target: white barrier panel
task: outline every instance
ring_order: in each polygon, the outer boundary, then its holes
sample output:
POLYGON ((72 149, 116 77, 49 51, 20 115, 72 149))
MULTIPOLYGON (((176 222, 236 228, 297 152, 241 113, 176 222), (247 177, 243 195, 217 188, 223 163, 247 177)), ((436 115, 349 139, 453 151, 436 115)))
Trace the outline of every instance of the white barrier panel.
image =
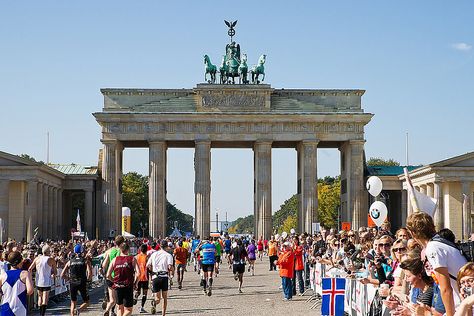
MULTIPOLYGON (((348 315, 355 316, 364 316, 368 314, 370 310, 370 306, 377 292, 378 288, 371 284, 365 285, 354 279, 347 279, 345 291, 344 310, 348 315)), ((324 265, 319 264, 315 264, 313 268, 310 269, 310 276, 311 288, 316 294, 322 295, 322 290, 321 283, 323 277, 330 277, 330 275, 336 275, 340 273, 336 269, 332 269, 329 271, 325 271, 324 265)))

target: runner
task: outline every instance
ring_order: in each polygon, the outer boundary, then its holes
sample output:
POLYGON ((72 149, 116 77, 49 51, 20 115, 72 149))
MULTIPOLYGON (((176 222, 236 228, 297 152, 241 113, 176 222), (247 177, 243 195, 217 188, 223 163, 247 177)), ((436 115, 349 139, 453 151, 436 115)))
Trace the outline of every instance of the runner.
POLYGON ((9 262, 11 269, 5 272, 2 272, 0 276, 1 290, 3 294, 0 309, 0 315, 6 315, 27 316, 27 299, 26 295, 33 295, 34 289, 30 271, 22 271, 19 267, 22 261, 21 253, 17 251, 13 251, 8 254, 7 261, 9 262))
MULTIPOLYGON (((133 308, 133 289, 138 280, 138 276, 140 272, 135 258, 129 255, 130 246, 124 241, 120 246, 120 254, 113 259, 107 272, 107 279, 113 282, 113 287, 116 291, 116 295, 118 308, 118 316, 124 316, 131 315, 133 308)), ((106 311, 103 315, 107 315, 106 311)))
POLYGON ((227 260, 228 266, 229 264, 229 269, 233 268, 232 267, 232 261, 230 255, 231 248, 232 242, 229 235, 227 234, 224 242, 224 246, 225 256, 227 260))
POLYGON ((162 313, 163 316, 166 314, 167 304, 167 299, 169 276, 172 272, 173 266, 173 257, 169 253, 163 250, 167 248, 167 241, 162 241, 161 245, 162 249, 152 254, 147 263, 147 267, 152 273, 152 291, 154 294, 154 299, 152 302, 152 306, 151 313, 154 314, 156 313, 156 305, 160 304, 161 297, 163 298, 162 313))
POLYGON ((191 250, 193 258, 193 261, 194 271, 200 271, 200 267, 198 263, 198 257, 199 253, 196 253, 196 250, 200 244, 200 237, 198 234, 195 239, 192 240, 192 245, 191 250))
POLYGON ((241 239, 237 239, 237 245, 231 250, 231 254, 233 262, 233 269, 234 279, 239 281, 239 293, 242 293, 243 275, 245 271, 245 260, 248 259, 247 253, 241 239))
MULTIPOLYGON (((115 246, 107 250, 104 255, 104 260, 102 264, 102 269, 103 275, 106 275, 110 264, 114 258, 120 254, 120 249, 119 247, 123 244, 125 240, 123 236, 119 235, 114 239, 115 246)), ((111 316, 115 314, 113 310, 115 306, 117 301, 116 292, 113 286, 113 282, 107 278, 105 279, 107 288, 106 298, 107 304, 105 310, 104 315, 108 315, 109 311, 111 311, 111 316)))
POLYGON ((146 302, 149 285, 148 277, 147 264, 148 257, 146 253, 147 253, 147 245, 143 243, 140 247, 140 253, 135 256, 139 270, 139 276, 138 281, 137 290, 135 294, 134 304, 136 304, 139 296, 142 291, 141 306, 140 313, 146 313, 144 307, 146 302))
POLYGON ((270 266, 269 271, 277 271, 276 264, 275 264, 278 259, 278 244, 274 237, 275 236, 271 236, 271 239, 268 244, 268 250, 269 262, 270 266))
POLYGON ((260 236, 260 237, 257 243, 258 254, 258 258, 260 259, 261 262, 263 259, 263 253, 264 247, 263 236, 260 236))
POLYGON ((78 315, 89 306, 89 296, 87 290, 87 281, 92 279, 92 266, 89 260, 85 260, 83 256, 83 247, 79 244, 74 247, 74 252, 75 256, 68 261, 64 267, 61 274, 61 279, 68 279, 68 270, 69 272, 70 295, 71 299, 70 314, 71 316, 78 315), (77 309, 77 295, 79 291, 84 302, 77 309))
POLYGON ((256 257, 256 252, 257 248, 255 245, 255 241, 256 240, 252 239, 250 245, 248 245, 246 250, 247 250, 249 266, 248 267, 248 272, 252 271, 251 274, 252 276, 256 275, 254 273, 256 257))
POLYGON ((219 238, 220 237, 214 237, 214 244, 216 248, 215 257, 215 277, 217 277, 219 273, 219 265, 221 260, 222 248, 219 238))
POLYGON ((203 274, 202 284, 204 293, 211 297, 212 293, 212 288, 213 278, 212 278, 215 262, 216 247, 213 243, 208 240, 204 240, 202 245, 199 247, 202 252, 202 261, 201 263, 203 274))
POLYGON ((50 257, 51 248, 47 244, 42 247, 42 254, 35 258, 29 269, 31 273, 36 267, 37 274, 36 283, 38 294, 38 305, 40 309, 40 314, 41 316, 45 315, 49 298, 49 294, 51 290, 52 282, 57 272, 56 263, 54 259, 50 257))
POLYGON ((184 241, 179 241, 178 243, 178 247, 174 250, 173 254, 174 256, 175 262, 177 265, 177 267, 178 289, 182 289, 182 284, 184 276, 188 254, 188 250, 184 247, 183 242, 184 241))

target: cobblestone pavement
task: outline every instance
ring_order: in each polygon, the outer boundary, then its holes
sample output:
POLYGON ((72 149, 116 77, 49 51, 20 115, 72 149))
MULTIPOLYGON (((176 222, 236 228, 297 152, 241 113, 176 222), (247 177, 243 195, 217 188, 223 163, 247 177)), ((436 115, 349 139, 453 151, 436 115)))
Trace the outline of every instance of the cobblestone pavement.
MULTIPOLYGON (((278 288, 281 282, 278 272, 268 270, 268 256, 261 261, 256 262, 255 276, 251 276, 247 271, 244 275, 243 293, 238 294, 238 285, 227 265, 222 265, 219 276, 214 279, 213 293, 211 297, 205 296, 199 284, 200 277, 193 270, 193 266, 188 266, 182 290, 177 290, 177 281, 169 292, 168 309, 167 314, 172 315, 224 315, 228 316, 235 315, 320 315, 319 310, 309 310, 310 304, 305 301, 310 296, 311 290, 304 296, 295 296, 292 301, 283 301, 282 293, 278 288)), ((102 289, 94 289, 91 293, 91 306, 82 315, 103 315, 101 304, 103 293, 102 289)), ((69 315, 68 305, 69 299, 53 308, 48 309, 47 315, 69 315)), ((134 306, 133 315, 150 315, 150 303, 148 300, 145 306, 147 314, 139 314, 139 303, 134 306)), ((161 315, 161 304, 157 309, 157 315, 161 315)))

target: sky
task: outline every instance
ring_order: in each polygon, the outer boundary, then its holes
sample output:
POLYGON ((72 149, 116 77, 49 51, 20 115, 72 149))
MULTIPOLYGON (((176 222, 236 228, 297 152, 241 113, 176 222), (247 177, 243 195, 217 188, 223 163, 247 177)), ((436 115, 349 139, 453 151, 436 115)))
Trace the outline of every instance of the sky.
MULTIPOLYGON (((227 30, 223 20, 238 20, 235 39, 248 56, 250 65, 255 64, 261 54, 266 54, 266 82, 274 88, 337 89, 365 89, 362 104, 364 111, 375 115, 365 129, 366 157, 392 158, 405 164, 405 137, 409 134, 409 164, 426 164, 473 151, 474 99, 471 94, 474 87, 474 1, 469 1, 185 1, 0 1, 0 150, 15 154, 25 153, 46 162, 46 133, 50 132, 50 162, 97 165, 100 142, 100 129, 91 113, 101 111, 103 103, 100 88, 192 88, 203 81, 203 55, 208 54, 217 65, 228 41, 227 30)), ((211 172, 211 210, 230 220, 253 213, 253 155, 250 149, 213 149, 211 172)), ((193 149, 168 149, 168 200, 186 213, 194 214, 193 149)), ((274 149, 272 153, 272 207, 274 211, 296 191, 296 151, 292 149, 274 149)), ((148 153, 146 148, 124 150, 124 172, 148 173, 148 153)), ((332 149, 318 151, 318 173, 319 177, 339 175, 339 151, 332 149)))

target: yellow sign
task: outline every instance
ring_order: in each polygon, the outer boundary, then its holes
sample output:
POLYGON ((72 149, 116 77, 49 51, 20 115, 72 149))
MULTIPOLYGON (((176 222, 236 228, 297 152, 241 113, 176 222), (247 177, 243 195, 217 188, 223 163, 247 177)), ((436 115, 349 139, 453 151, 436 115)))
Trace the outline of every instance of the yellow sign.
POLYGON ((122 207, 122 234, 125 232, 130 233, 131 229, 131 212, 130 208, 126 207, 122 207))

